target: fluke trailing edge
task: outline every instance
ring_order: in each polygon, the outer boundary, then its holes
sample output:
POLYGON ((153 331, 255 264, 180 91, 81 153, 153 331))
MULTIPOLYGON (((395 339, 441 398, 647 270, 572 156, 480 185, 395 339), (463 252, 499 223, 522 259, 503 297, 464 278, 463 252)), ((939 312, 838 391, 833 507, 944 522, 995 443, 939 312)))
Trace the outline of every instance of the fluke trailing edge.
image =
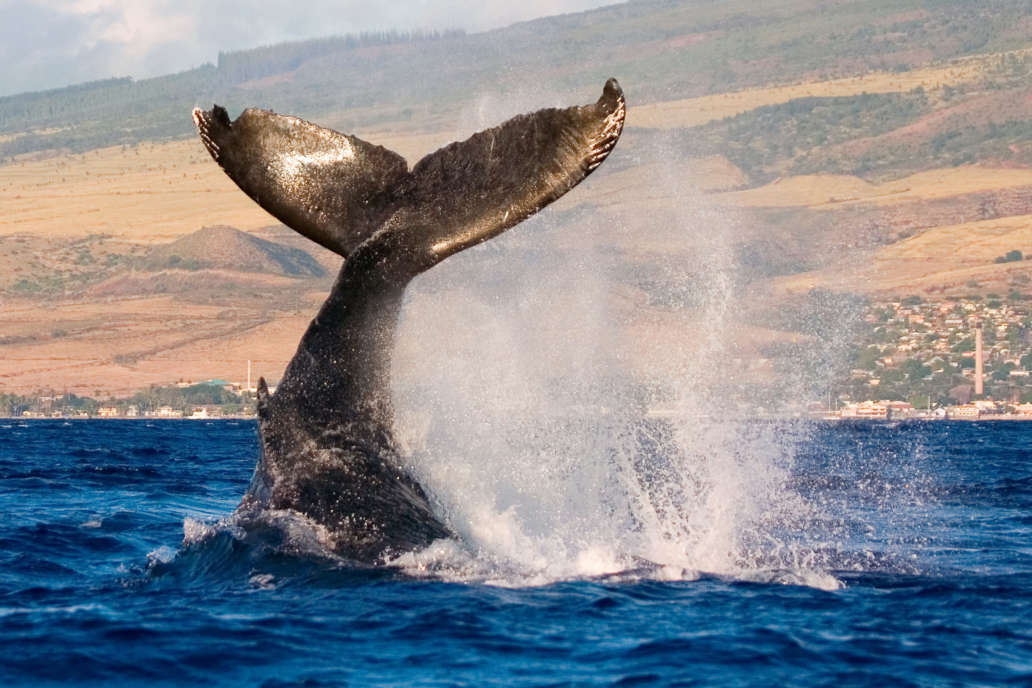
POLYGON ((617 81, 609 79, 597 103, 581 107, 542 110, 520 116, 430 154, 409 170, 405 160, 391 151, 290 116, 249 108, 232 122, 222 107, 192 112, 201 138, 211 155, 246 194, 289 227, 346 258, 328 298, 308 328, 275 393, 269 396, 264 380, 259 383, 258 407, 261 456, 240 509, 292 509, 325 526, 339 555, 371 563, 451 535, 447 527, 435 516, 423 488, 405 471, 392 434, 393 418, 389 380, 394 333, 405 287, 411 279, 452 254, 496 236, 559 198, 598 167, 617 143, 625 118, 625 101, 617 81))

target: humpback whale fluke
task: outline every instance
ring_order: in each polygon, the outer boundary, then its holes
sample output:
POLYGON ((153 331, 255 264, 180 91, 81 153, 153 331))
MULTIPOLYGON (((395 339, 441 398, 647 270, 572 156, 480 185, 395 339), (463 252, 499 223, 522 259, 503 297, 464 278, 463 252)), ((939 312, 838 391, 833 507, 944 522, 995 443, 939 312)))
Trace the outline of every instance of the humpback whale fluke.
POLYGON ((621 133, 627 109, 617 80, 608 80, 598 101, 589 105, 524 114, 425 156, 410 171, 404 158, 386 149, 294 117, 249 108, 231 122, 224 107, 192 111, 201 139, 211 155, 246 194, 289 227, 346 258, 328 298, 308 328, 274 395, 261 380, 258 401, 261 456, 240 509, 282 508, 295 510, 328 529, 334 549, 344 557, 369 562, 424 546, 451 533, 434 514, 425 492, 405 469, 393 439, 389 376, 394 333, 405 287, 411 279, 452 254, 496 236, 556 200, 596 169, 612 150, 621 133))

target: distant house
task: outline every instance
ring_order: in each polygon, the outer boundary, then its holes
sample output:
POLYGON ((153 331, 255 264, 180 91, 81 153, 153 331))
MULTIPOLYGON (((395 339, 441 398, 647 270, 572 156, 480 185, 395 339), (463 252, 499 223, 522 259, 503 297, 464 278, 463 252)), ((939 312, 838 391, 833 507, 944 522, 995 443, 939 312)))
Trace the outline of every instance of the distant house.
POLYGON ((146 413, 147 417, 168 418, 181 418, 183 414, 182 410, 174 409, 169 406, 163 406, 146 413))
POLYGON ((887 402, 881 402, 887 407, 888 413, 888 417, 897 419, 909 417, 913 415, 915 410, 910 403, 901 401, 889 401, 887 402))
POLYGON ((119 411, 117 407, 109 406, 98 407, 97 415, 104 418, 117 417, 120 415, 119 411))
POLYGON ((883 403, 871 401, 865 401, 863 402, 850 404, 840 409, 840 417, 844 418, 873 419, 888 419, 889 408, 883 403))
POLYGON ((908 402, 884 400, 880 401, 868 401, 850 404, 840 409, 840 417, 845 418, 884 420, 909 417, 914 414, 914 408, 908 402))
POLYGON ((981 414, 981 409, 979 407, 972 404, 965 404, 967 405, 956 406, 949 409, 948 414, 948 418, 959 419, 978 419, 981 414))

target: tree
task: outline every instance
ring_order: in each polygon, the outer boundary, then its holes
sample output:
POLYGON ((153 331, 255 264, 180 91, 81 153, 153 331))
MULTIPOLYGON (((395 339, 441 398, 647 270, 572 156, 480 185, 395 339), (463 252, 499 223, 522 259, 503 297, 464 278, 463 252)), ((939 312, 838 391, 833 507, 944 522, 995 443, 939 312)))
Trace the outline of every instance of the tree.
POLYGON ((1015 262, 1023 260, 1023 253, 1019 250, 1015 249, 1007 252, 1005 255, 997 257, 995 260, 996 263, 1000 263, 1015 262))
POLYGON ((969 336, 962 339, 953 345, 950 350, 955 353, 974 352, 975 347, 973 338, 969 336))
POLYGON ((869 346, 859 352, 856 361, 856 366, 858 369, 871 370, 877 368, 877 360, 881 357, 881 352, 879 348, 874 346, 869 346))
POLYGON ((924 392, 911 394, 906 401, 915 408, 927 408, 930 404, 930 395, 924 392))
POLYGON ((902 366, 903 371, 910 382, 917 382, 932 374, 931 368, 917 359, 908 359, 902 366))

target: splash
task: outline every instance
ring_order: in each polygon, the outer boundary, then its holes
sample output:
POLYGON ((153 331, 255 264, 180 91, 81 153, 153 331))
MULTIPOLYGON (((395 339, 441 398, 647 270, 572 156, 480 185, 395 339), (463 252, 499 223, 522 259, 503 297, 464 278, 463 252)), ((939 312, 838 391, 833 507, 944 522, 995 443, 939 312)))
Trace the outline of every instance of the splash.
POLYGON ((682 177, 659 164, 651 191, 678 200, 663 205, 679 209, 656 233, 662 236, 660 252, 637 253, 620 203, 602 208, 564 205, 501 238, 451 259, 446 267, 423 276, 411 287, 399 332, 393 375, 399 435, 411 455, 412 468, 462 541, 436 546, 393 562, 414 572, 521 585, 634 571, 651 577, 689 579, 706 574, 837 587, 837 580, 815 567, 787 531, 810 507, 787 486, 798 427, 744 420, 727 390, 734 382, 735 318, 739 271, 733 246, 734 220, 706 207, 682 177), (656 271, 670 309, 656 308, 636 285, 656 283, 656 271))

